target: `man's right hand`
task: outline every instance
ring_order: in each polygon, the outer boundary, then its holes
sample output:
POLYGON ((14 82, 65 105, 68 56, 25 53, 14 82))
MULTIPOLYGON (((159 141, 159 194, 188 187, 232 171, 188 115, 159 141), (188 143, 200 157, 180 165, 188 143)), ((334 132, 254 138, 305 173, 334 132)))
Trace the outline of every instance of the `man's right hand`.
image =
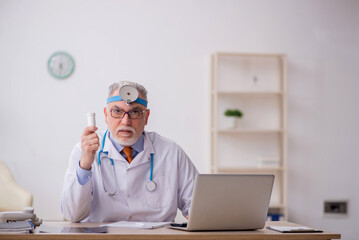
POLYGON ((84 129, 84 130, 81 137, 81 146, 82 152, 80 160, 80 167, 86 170, 90 170, 91 166, 94 161, 95 155, 100 145, 98 136, 95 132, 98 128, 95 126, 89 126, 84 129))

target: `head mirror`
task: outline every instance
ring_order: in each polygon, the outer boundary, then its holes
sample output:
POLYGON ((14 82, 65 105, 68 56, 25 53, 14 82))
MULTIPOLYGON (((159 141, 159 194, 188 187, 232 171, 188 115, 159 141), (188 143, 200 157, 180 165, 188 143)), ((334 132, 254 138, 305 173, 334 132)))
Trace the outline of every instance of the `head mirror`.
POLYGON ((134 87, 130 85, 125 85, 120 88, 119 93, 120 96, 123 100, 124 101, 128 103, 134 102, 138 97, 139 95, 138 90, 134 87))

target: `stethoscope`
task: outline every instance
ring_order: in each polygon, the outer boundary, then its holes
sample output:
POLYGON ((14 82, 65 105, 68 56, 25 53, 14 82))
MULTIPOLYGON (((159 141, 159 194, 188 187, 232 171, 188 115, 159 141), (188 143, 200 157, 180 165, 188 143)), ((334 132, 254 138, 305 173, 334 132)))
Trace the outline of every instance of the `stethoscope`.
MULTIPOLYGON (((100 158, 101 153, 108 155, 108 152, 103 152, 106 137, 108 130, 107 128, 102 141, 102 147, 98 154, 98 161, 99 171, 103 186, 103 188, 105 192, 108 196, 112 196, 116 195, 117 191, 117 183, 116 179, 117 179, 116 173, 114 165, 114 162, 112 158, 108 158, 110 159, 113 170, 114 175, 115 187, 115 191, 111 193, 112 192, 107 191, 106 186, 105 188, 104 180, 102 176, 101 163, 101 156, 100 158)), ((156 183, 153 180, 153 159, 154 153, 151 153, 150 156, 151 156, 151 160, 150 175, 149 181, 146 182, 145 187, 147 191, 151 192, 155 191, 156 187, 156 183)))

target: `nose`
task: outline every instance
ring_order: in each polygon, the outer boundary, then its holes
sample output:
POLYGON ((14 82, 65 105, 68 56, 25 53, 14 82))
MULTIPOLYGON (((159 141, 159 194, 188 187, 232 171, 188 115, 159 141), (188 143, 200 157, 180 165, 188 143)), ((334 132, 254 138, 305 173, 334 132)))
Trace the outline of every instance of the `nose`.
POLYGON ((125 113, 124 117, 121 119, 121 123, 124 125, 131 125, 131 119, 129 117, 128 113, 125 113))

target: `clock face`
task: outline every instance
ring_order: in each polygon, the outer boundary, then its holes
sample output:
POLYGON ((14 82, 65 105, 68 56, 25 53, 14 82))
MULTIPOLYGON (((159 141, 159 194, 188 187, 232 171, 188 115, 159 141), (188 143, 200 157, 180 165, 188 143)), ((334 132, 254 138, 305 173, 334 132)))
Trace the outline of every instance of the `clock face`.
POLYGON ((59 79, 63 79, 68 77, 73 73, 74 69, 74 61, 72 57, 68 54, 64 52, 56 52, 49 58, 48 63, 48 69, 52 76, 59 79))

